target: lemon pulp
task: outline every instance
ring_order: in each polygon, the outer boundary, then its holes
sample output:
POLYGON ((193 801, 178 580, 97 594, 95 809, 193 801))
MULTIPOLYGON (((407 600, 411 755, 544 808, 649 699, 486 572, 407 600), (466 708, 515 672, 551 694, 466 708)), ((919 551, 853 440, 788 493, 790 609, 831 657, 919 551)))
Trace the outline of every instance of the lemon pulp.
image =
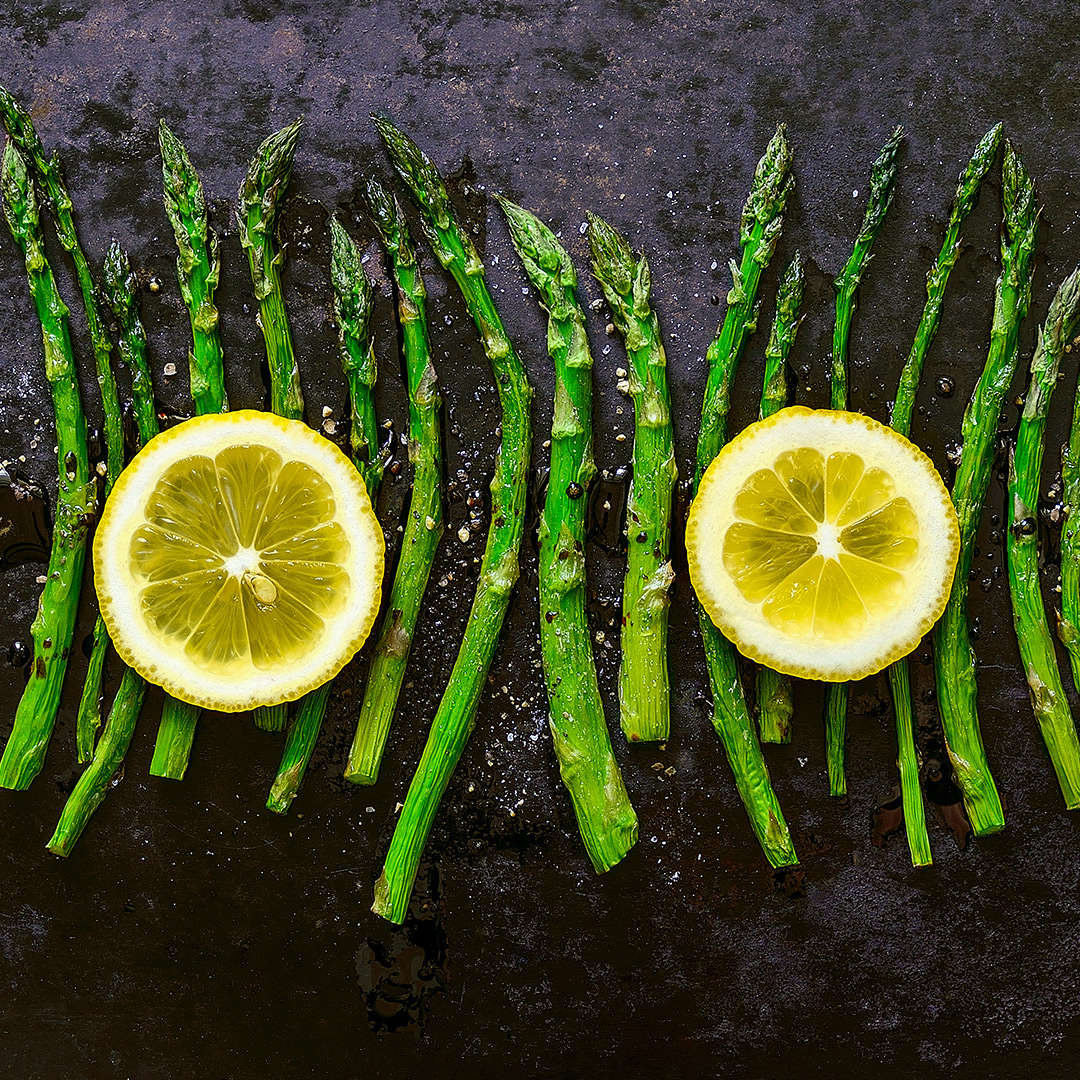
POLYGON ((349 542, 335 516, 335 503, 329 486, 308 464, 284 461, 276 451, 265 447, 236 445, 223 449, 214 458, 199 456, 177 462, 164 472, 145 508, 146 523, 132 536, 129 552, 132 577, 140 586, 139 599, 146 621, 168 648, 181 648, 208 671, 224 676, 252 665, 266 671, 295 660, 323 634, 328 617, 348 602, 349 578, 342 568, 349 556, 349 542))
POLYGON ((726 446, 705 475, 686 528, 692 580, 708 613, 742 651, 782 671, 815 678, 850 679, 876 671, 912 648, 940 614, 947 598, 959 548, 958 530, 950 498, 930 460, 902 436, 860 414, 793 408, 752 426, 726 446))
POLYGON ((129 664, 182 699, 229 711, 293 699, 337 673, 366 637, 378 608, 383 562, 382 538, 360 476, 338 449, 302 424, 261 413, 233 413, 189 421, 154 440, 125 471, 110 498, 94 543, 99 601, 118 650, 129 664))
POLYGON ((755 472, 737 494, 734 506, 739 519, 726 530, 722 555, 729 573, 747 601, 762 603, 762 615, 779 630, 831 640, 848 640, 862 632, 872 609, 885 616, 904 603, 903 572, 915 562, 918 552, 918 519, 908 499, 897 496, 894 480, 881 468, 867 468, 858 453, 839 451, 826 458, 813 447, 780 454, 772 467, 755 472))

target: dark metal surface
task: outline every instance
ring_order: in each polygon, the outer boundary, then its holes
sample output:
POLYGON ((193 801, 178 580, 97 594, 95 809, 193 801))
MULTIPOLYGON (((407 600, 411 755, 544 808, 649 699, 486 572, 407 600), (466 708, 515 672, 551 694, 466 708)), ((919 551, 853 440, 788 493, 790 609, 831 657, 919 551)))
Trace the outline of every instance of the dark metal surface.
MULTIPOLYGON (((306 783, 286 818, 261 809, 282 745, 241 717, 206 717, 183 784, 147 776, 161 696, 152 693, 119 782, 66 863, 43 851, 74 777, 74 709, 86 659, 78 652, 47 767, 28 793, 0 792, 0 1075, 18 1077, 667 1076, 1062 1076, 1080 1045, 1080 829, 1062 805, 1026 699, 990 513, 1003 514, 1001 485, 992 487, 975 592, 984 738, 1010 813, 1006 832, 959 851, 946 824, 931 823, 934 868, 913 872, 903 837, 875 846, 870 814, 895 784, 893 727, 881 678, 857 686, 849 729, 849 804, 826 796, 818 687, 800 683, 794 742, 767 755, 809 879, 804 899, 784 896, 757 850, 702 703, 707 688, 682 565, 672 615, 673 738, 662 748, 616 746, 642 826, 639 847, 603 879, 590 873, 548 743, 535 623, 535 550, 527 542, 519 591, 471 742, 444 802, 405 928, 395 930, 368 913, 372 885, 453 655, 483 539, 458 540, 470 491, 487 489, 495 440, 494 391, 463 307, 426 256, 435 345, 446 392, 451 518, 381 781, 365 790, 340 780, 365 665, 356 661, 341 680, 306 783)), ((265 135, 302 113, 306 120, 284 223, 291 245, 285 285, 312 423, 346 408, 330 322, 326 213, 350 210, 363 174, 391 175, 366 116, 384 109, 448 170, 471 158, 477 186, 505 192, 558 227, 580 269, 585 300, 598 298, 579 227, 588 208, 600 212, 649 254, 669 359, 680 470, 687 477, 705 368, 752 169, 778 120, 788 123, 799 179, 776 263, 766 277, 765 325, 781 261, 797 247, 814 262, 796 355, 800 403, 826 405, 833 277, 861 221, 870 162, 896 121, 907 127, 898 192, 862 289, 852 340, 852 404, 882 420, 922 306, 923 276, 938 245, 957 174, 982 131, 1001 118, 1039 183, 1046 210, 1024 364, 1054 288, 1080 259, 1076 173, 1075 13, 1068 2, 1013 8, 983 1, 909 5, 743 3, 506 3, 483 0, 399 4, 13 0, 0 32, 0 79, 33 113, 46 146, 63 154, 85 248, 95 263, 116 235, 147 284, 141 299, 162 408, 184 415, 187 331, 160 194, 156 123, 164 115, 200 168, 223 244, 221 306, 233 405, 263 404, 262 347, 230 206, 248 158, 265 135)), ((987 348, 1001 185, 992 179, 968 225, 912 433, 941 466, 987 348)), ((0 454, 51 491, 53 435, 37 330, 18 257, 0 235, 0 454)), ((506 321, 535 379, 538 469, 552 390, 542 322, 498 218, 465 172, 458 201, 483 244, 506 321)), ((631 410, 614 388, 622 349, 597 311, 588 326, 597 352, 597 455, 616 511, 630 450, 631 410)), ((602 682, 613 722, 620 552, 600 498, 592 564, 602 682)), ((18 662, 37 600, 39 564, 3 562, 3 649, 18 662)), ((379 299, 380 410, 401 432, 404 409, 388 290, 379 299)), ((738 377, 733 427, 755 414, 765 335, 757 333, 738 377)), ((1044 489, 1050 484, 1077 374, 1070 363, 1053 412, 1044 489)), ((8 731, 24 672, 0 665, 0 737, 8 731)), ((934 749, 929 667, 915 664, 925 749, 934 749)), ((408 482, 389 481, 381 515, 392 533, 408 482)), ((89 353, 66 265, 56 250, 86 372, 89 353)), ((88 592, 78 633, 92 625, 88 592)))

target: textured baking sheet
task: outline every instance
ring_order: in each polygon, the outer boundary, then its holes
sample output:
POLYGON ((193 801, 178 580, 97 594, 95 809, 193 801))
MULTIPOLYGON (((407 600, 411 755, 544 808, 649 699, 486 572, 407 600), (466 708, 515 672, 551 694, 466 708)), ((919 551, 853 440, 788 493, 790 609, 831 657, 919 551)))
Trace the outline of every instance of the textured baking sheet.
MULTIPOLYGON (((365 664, 342 677, 302 792, 283 818, 261 809, 282 745, 241 717, 205 717, 183 784, 147 776, 160 699, 151 693, 122 776, 66 863, 43 850, 75 775, 73 717, 85 657, 77 652, 47 766, 30 792, 0 792, 0 1033, 4 1076, 27 1077, 475 1076, 588 1077, 847 1075, 1058 1076, 1080 1044, 1077 821, 1064 810, 1026 700, 1000 568, 1004 552, 988 515, 1002 512, 1002 486, 992 486, 974 588, 984 738, 1010 812, 1007 831, 959 851, 946 824, 931 822, 934 868, 913 872, 903 837, 876 847, 870 818, 896 782, 891 714, 880 678, 855 688, 848 746, 850 801, 826 796, 818 687, 801 683, 793 744, 766 751, 808 878, 805 898, 786 897, 757 850, 705 710, 706 685, 683 566, 672 611, 673 738, 662 748, 615 745, 641 822, 641 843, 622 865, 600 879, 588 869, 548 742, 535 622, 535 544, 526 540, 521 582, 474 734, 441 809, 405 928, 395 930, 368 913, 373 882, 459 636, 483 539, 457 540, 468 494, 489 482, 497 419, 490 377, 461 303, 425 255, 436 355, 445 388, 450 520, 381 780, 356 790, 340 780, 365 664)), ((230 206, 247 161, 263 136, 302 113, 306 122, 286 209, 288 302, 312 421, 346 407, 329 314, 327 213, 351 214, 363 175, 392 179, 367 115, 384 109, 458 180, 459 205, 482 242, 503 313, 534 377, 537 472, 553 391, 541 319, 486 190, 501 190, 554 224, 579 265, 585 301, 597 298, 579 225, 593 208, 649 254, 670 367, 680 473, 688 475, 705 368, 752 169, 778 120, 788 123, 798 181, 778 255, 765 280, 764 326, 780 267, 797 246, 812 263, 797 352, 800 403, 826 404, 832 289, 863 214, 869 166, 895 122, 907 129, 896 199, 865 280, 852 337, 852 405, 882 419, 922 307, 923 276, 938 246, 957 175, 979 135, 1000 118, 1035 176, 1046 208, 1023 364, 1055 287, 1077 262, 1075 19, 1072 5, 821 3, 599 3, 292 3, 15 0, 0 30, 0 80, 32 111, 47 147, 62 152, 85 248, 96 262, 113 236, 124 242, 146 286, 141 298, 162 411, 185 415, 186 325, 161 198, 155 126, 162 115, 185 142, 207 188, 225 262, 220 297, 232 403, 263 404, 262 347, 230 206)), ((985 352, 995 274, 1000 184, 991 178, 967 227, 913 432, 942 468, 985 352)), ((53 482, 51 415, 20 258, 0 234, 0 452, 48 490, 53 482)), ((622 349, 597 311, 588 324, 597 355, 597 454, 617 510, 630 452, 631 410, 614 388, 622 349)), ((613 723, 620 571, 617 527, 598 518, 590 560, 602 682, 613 723)), ((17 661, 36 604, 38 563, 4 568, 3 645, 17 661)), ((377 314, 380 410, 400 434, 404 412, 389 292, 384 281, 377 314)), ((755 413, 765 335, 756 335, 738 376, 733 428, 755 413)), ((1051 480, 1077 374, 1070 359, 1053 413, 1044 490, 1051 480)), ((0 664, 0 737, 6 735, 22 683, 22 669, 0 664)), ((914 665, 925 749, 936 748, 928 666, 914 665)), ((382 514, 392 532, 408 484, 406 471, 384 490, 382 514)), ((56 249, 85 369, 88 353, 69 272, 56 249)), ((79 635, 94 617, 87 592, 79 635)))

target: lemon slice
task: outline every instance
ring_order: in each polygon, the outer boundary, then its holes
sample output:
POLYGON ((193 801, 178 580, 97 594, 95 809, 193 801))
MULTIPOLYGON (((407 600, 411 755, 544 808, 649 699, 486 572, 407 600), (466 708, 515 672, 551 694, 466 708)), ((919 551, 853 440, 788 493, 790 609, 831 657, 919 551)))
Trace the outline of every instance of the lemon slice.
POLYGON ((168 430, 148 444, 119 476, 99 522, 93 549, 96 586, 101 613, 120 657, 143 676, 180 699, 207 708, 230 712, 293 700, 333 677, 363 644, 378 613, 385 545, 365 487, 356 469, 338 448, 303 424, 263 412, 239 411, 198 417, 168 430))
POLYGON ((801 677, 833 681, 853 680, 874 673, 914 649, 942 612, 947 601, 959 553, 959 529, 950 496, 930 459, 903 436, 859 413, 791 407, 747 428, 723 448, 705 473, 687 519, 686 542, 692 583, 709 616, 742 653, 776 670, 801 677))

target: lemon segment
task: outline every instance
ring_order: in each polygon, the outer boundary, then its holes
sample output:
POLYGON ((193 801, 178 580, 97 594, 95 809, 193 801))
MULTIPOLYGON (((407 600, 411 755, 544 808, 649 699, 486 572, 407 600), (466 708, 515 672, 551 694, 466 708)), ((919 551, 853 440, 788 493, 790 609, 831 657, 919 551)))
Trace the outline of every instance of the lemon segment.
POLYGON ((118 479, 99 523, 94 545, 95 576, 100 608, 118 652, 128 664, 181 700, 220 711, 236 711, 295 699, 334 676, 364 642, 379 608, 384 556, 383 538, 361 477, 342 451, 301 423, 260 411, 205 415, 172 428, 147 445, 118 479))
POLYGON ((951 499, 931 460, 903 436, 859 413, 792 407, 750 426, 724 447, 704 475, 687 521, 686 540, 692 584, 711 619, 744 654, 786 674, 831 681, 846 681, 874 673, 912 650, 941 614, 947 601, 959 552, 959 530, 951 499))

